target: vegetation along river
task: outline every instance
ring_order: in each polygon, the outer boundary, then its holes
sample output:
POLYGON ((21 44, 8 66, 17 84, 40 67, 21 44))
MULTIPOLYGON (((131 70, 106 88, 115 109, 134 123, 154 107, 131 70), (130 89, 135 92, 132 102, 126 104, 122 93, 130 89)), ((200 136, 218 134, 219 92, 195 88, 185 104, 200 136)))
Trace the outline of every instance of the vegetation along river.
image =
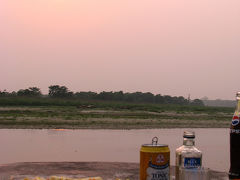
MULTIPOLYGON (((86 161, 90 162, 94 161, 111 162, 139 162, 139 151, 142 144, 151 143, 152 137, 157 136, 159 139, 159 143, 169 145, 171 153, 171 164, 174 165, 175 161, 175 149, 182 145, 182 137, 183 131, 189 129, 152 129, 130 130, 64 130, 60 129, 56 130, 16 129, 0 129, 0 141, 1 145, 0 152, 0 164, 4 164, 18 162, 50 162, 73 161, 86 161)), ((220 171, 228 171, 229 167, 229 129, 223 128, 195 128, 194 130, 196 134, 196 146, 203 151, 203 166, 220 171)))

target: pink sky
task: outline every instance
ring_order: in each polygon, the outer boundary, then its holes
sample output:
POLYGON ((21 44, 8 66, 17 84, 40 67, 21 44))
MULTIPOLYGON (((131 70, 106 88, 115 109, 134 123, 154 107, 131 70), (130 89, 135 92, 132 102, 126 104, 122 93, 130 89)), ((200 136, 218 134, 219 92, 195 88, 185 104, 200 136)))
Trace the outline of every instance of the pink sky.
POLYGON ((67 86, 71 91, 120 91, 131 92, 140 91, 158 94, 187 97, 190 93, 192 98, 201 98, 205 95, 211 99, 234 99, 236 91, 240 90, 239 80, 240 48, 240 0, 203 0, 199 1, 187 0, 169 0, 165 1, 153 0, 23 0, 0 0, 0 90, 15 91, 33 86, 41 88, 43 92, 47 94, 48 86, 56 84, 67 86))

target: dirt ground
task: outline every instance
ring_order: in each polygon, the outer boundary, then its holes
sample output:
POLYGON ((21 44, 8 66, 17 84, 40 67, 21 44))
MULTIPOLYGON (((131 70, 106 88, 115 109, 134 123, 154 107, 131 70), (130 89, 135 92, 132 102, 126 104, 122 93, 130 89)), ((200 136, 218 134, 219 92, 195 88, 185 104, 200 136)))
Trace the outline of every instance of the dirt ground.
MULTIPOLYGON (((104 180, 114 180, 118 179, 125 180, 127 179, 132 180, 139 180, 139 164, 137 163, 102 162, 39 162, 41 163, 35 162, 30 163, 18 163, 2 165, 0 167, 0 180, 7 180, 11 179, 14 180, 18 180, 23 179, 27 177, 29 178, 33 178, 37 176, 46 178, 52 176, 61 176, 75 178, 100 176, 104 180)), ((210 171, 209 173, 212 180, 223 180, 227 179, 227 173, 210 171)), ((171 167, 171 175, 174 174, 174 167, 171 167)), ((170 179, 173 179, 172 175, 170 179)))

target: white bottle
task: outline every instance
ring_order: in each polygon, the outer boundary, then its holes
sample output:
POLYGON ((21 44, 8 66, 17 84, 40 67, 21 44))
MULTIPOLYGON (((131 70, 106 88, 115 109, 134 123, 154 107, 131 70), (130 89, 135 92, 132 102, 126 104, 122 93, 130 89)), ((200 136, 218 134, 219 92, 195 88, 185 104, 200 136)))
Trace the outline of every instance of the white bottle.
POLYGON ((185 131, 183 135, 183 145, 180 147, 176 149, 176 180, 180 179, 179 178, 179 169, 185 169, 194 170, 201 169, 202 165, 202 152, 195 147, 195 133, 191 131, 185 131))

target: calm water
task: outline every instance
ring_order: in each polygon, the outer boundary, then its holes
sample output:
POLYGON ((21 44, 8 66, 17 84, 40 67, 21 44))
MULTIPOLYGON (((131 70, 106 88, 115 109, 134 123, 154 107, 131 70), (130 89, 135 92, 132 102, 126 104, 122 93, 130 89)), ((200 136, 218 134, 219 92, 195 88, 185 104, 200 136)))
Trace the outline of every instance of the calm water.
MULTIPOLYGON (((176 148, 182 144, 182 134, 185 129, 170 129, 124 130, 66 130, 62 131, 52 130, 0 130, 0 140, 1 144, 0 153, 0 164, 19 162, 60 161, 87 161, 132 162, 139 162, 139 151, 142 143, 151 143, 151 139, 155 136, 159 137, 159 143, 168 144, 171 151, 171 164, 175 164, 175 156, 174 152, 176 148)), ((216 170, 223 171, 228 171, 229 167, 229 129, 194 129, 196 136, 196 146, 203 151, 203 166, 216 170)))

